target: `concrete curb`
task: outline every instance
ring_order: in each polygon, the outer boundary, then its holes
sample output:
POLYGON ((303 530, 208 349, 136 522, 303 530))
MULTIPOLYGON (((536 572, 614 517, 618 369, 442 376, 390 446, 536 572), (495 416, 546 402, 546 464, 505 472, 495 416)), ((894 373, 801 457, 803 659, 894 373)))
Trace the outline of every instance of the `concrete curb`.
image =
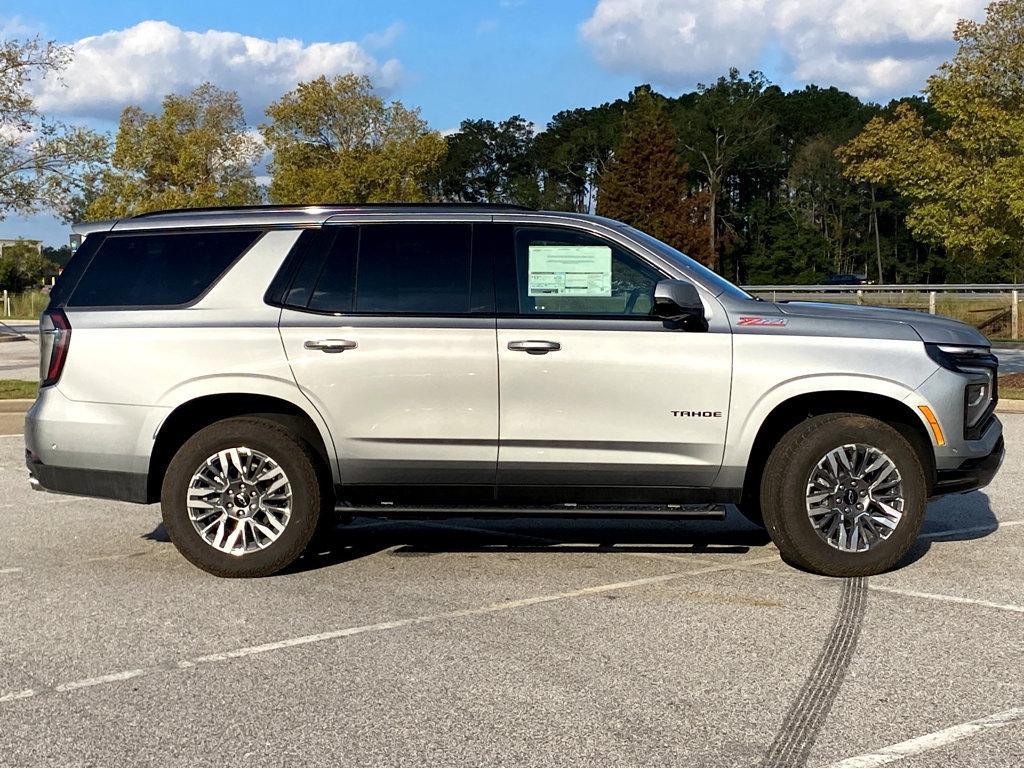
POLYGON ((1024 413, 1024 400, 1014 399, 1001 400, 998 403, 996 409, 996 413, 1024 413))
POLYGON ((0 413, 5 413, 22 414, 26 413, 34 402, 34 399, 0 399, 0 413))

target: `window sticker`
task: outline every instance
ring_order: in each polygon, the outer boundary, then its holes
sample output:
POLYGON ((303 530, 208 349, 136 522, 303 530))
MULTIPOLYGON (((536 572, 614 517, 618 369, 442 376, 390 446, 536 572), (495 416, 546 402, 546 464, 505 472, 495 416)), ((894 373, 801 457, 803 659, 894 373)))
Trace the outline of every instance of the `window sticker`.
POLYGON ((541 296, 578 296, 611 297, 611 248, 606 246, 552 245, 530 245, 528 249, 528 295, 532 297, 541 296))

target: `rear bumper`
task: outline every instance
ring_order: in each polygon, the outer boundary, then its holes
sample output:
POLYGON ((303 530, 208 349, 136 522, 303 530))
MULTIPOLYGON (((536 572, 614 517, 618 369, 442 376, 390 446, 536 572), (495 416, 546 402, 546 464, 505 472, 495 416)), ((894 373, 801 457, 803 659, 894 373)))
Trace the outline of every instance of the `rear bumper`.
POLYGON ((971 491, 985 487, 991 482, 1001 465, 1005 455, 1004 438, 1000 435, 991 452, 985 456, 966 460, 956 469, 938 470, 932 496, 939 496, 952 493, 961 493, 971 491))
POLYGON ((143 474, 65 467, 50 466, 33 457, 26 449, 26 464, 29 470, 30 482, 34 489, 72 495, 94 497, 145 504, 149 502, 147 475, 143 474))

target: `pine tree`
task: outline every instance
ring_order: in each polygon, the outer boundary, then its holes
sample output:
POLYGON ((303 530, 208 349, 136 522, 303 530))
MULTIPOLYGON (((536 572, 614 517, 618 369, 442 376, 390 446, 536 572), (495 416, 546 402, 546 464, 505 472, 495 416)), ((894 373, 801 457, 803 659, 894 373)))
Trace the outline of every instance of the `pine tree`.
POLYGON ((606 169, 600 178, 597 211, 601 215, 625 222, 657 238, 706 264, 711 264, 712 258, 705 234, 709 199, 706 193, 691 194, 685 165, 681 162, 676 150, 676 135, 666 112, 648 88, 637 88, 631 96, 631 104, 624 118, 621 138, 606 169))

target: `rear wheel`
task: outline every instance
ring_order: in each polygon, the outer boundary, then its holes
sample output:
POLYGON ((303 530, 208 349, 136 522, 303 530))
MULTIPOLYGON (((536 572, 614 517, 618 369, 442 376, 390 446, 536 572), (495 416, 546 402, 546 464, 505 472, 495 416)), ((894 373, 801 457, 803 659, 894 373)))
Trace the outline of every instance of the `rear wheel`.
POLYGON ((920 531, 927 500, 927 485, 921 459, 906 438, 884 422, 862 415, 838 413, 813 417, 790 430, 773 449, 765 468, 761 485, 761 507, 767 529, 786 561, 803 569, 830 576, 845 577, 874 575, 892 568, 907 552, 920 531))
POLYGON ((200 430, 181 447, 170 462, 164 478, 161 497, 164 524, 175 546, 191 563, 215 575, 227 577, 259 577, 276 573, 296 560, 311 542, 321 521, 329 519, 331 504, 330 494, 313 449, 283 426, 265 419, 246 417, 223 420, 200 430))

